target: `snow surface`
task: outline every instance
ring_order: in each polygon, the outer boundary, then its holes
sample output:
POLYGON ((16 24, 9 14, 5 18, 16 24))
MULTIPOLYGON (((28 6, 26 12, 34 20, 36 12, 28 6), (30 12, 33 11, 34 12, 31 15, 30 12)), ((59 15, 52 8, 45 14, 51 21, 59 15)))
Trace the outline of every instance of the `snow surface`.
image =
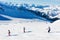
MULTIPOLYGON (((52 29, 50 34, 49 32, 48 34, 47 29, 50 25, 52 27, 51 28, 51 29, 55 28, 55 26, 55 25, 54 26, 53 28, 51 25, 54 24, 57 24, 55 23, 51 23, 44 21, 32 20, 34 21, 29 20, 31 21, 21 19, 21 20, 17 22, 16 20, 14 21, 15 20, 9 21, 0 21, 0 40, 60 40, 60 35, 58 28, 57 26, 56 30, 58 30, 57 33, 54 29, 53 31, 52 29), (11 32, 11 36, 8 36, 8 30, 12 31, 11 32), (23 27, 27 28, 26 29, 26 33, 23 32, 23 27), (22 22, 22 20, 23 20, 23 21, 22 22)), ((59 22, 60 22, 60 21, 59 20, 59 22)))

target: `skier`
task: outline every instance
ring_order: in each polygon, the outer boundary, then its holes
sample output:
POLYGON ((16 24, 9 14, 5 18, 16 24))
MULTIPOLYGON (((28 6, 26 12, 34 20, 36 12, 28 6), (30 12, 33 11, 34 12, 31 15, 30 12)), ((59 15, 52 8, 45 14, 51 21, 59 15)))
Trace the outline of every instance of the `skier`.
POLYGON ((52 28, 48 27, 48 33, 50 33, 51 29, 52 28))
POLYGON ((25 34, 25 28, 24 26, 23 31, 25 34))
POLYGON ((9 34, 11 33, 9 29, 8 31, 8 36, 12 36, 9 34))

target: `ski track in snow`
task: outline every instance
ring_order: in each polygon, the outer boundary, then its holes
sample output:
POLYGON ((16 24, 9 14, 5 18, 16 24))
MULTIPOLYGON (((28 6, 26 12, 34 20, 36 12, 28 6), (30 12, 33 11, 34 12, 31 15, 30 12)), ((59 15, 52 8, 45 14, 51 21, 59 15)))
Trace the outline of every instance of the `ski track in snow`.
MULTIPOLYGON (((48 25, 49 27, 51 23, 49 23, 38 21, 34 21, 30 22, 32 21, 28 22, 19 22, 13 21, 15 22, 11 21, 9 22, 7 22, 3 23, 5 22, 0 22, 0 40, 59 40, 60 39, 59 36, 60 38, 60 33, 53 32, 53 31, 52 29, 51 33, 48 33, 47 31, 48 25), (23 33, 23 27, 27 28, 26 29, 26 33, 23 33), (11 36, 8 36, 8 30, 12 31, 11 32, 11 36)), ((57 30, 58 30, 58 29, 57 28, 57 30)))

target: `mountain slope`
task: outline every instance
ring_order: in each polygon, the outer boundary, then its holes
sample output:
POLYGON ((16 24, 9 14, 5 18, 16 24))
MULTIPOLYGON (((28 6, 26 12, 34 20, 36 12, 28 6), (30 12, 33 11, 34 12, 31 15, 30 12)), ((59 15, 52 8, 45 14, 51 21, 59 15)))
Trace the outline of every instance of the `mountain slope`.
POLYGON ((46 13, 38 11, 39 10, 33 11, 35 10, 31 10, 27 7, 22 5, 20 7, 14 6, 12 4, 12 6, 5 4, 0 3, 0 7, 1 5, 0 10, 0 14, 9 16, 14 18, 18 18, 31 19, 38 19, 46 21, 50 21, 51 22, 52 21, 53 22, 59 19, 57 18, 53 18, 51 19, 48 14, 47 16, 46 13))

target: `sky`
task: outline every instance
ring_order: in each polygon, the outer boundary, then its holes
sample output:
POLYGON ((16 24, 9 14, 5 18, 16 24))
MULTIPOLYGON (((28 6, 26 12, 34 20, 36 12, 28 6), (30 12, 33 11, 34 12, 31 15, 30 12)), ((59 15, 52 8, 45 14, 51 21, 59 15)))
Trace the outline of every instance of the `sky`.
POLYGON ((21 4, 25 3, 30 4, 38 4, 43 5, 47 4, 54 5, 60 5, 60 0, 0 0, 0 1, 4 2, 2 1, 7 2, 9 2, 21 4))

